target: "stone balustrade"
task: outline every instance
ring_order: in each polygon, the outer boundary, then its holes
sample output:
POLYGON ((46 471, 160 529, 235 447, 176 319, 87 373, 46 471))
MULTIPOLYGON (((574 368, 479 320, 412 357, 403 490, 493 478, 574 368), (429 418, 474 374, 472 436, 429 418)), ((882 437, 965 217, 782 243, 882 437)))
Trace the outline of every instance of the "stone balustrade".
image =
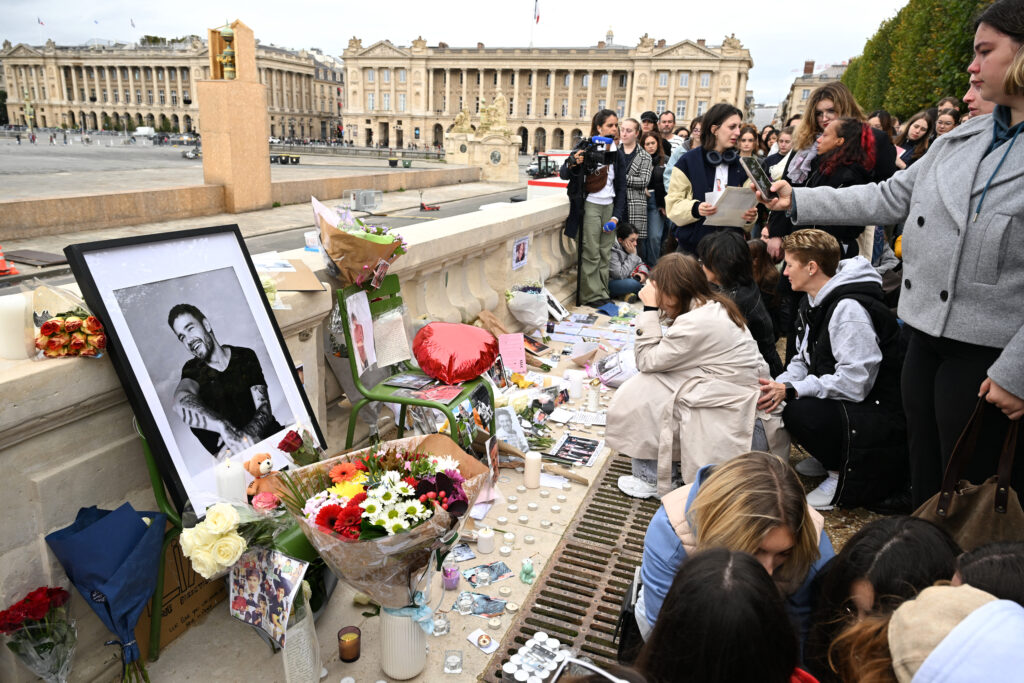
MULTIPOLYGON (((41 362, 0 360, 0 467, 5 512, 0 518, 0 607, 6 606, 37 586, 66 581, 62 569, 47 549, 43 536, 72 522, 79 508, 94 505, 111 510, 127 501, 140 510, 152 510, 155 506, 139 441, 132 426, 132 413, 110 360, 73 359, 41 362)), ((508 314, 503 293, 513 283, 543 280, 559 300, 569 301, 576 280, 563 273, 575 263, 575 250, 561 232, 569 208, 565 197, 547 197, 435 221, 408 233, 409 252, 394 263, 412 317, 471 322, 483 310, 491 310, 511 329, 521 328, 508 314), (530 237, 527 264, 512 271, 513 244, 520 237, 530 237)), ((318 421, 327 426, 327 372, 324 360, 322 326, 330 311, 333 293, 280 293, 289 310, 274 310, 294 362, 303 364, 306 390, 318 421)), ((119 666, 112 648, 102 647, 109 635, 85 603, 74 594, 71 609, 78 620, 79 644, 74 667, 74 680, 110 679, 119 666)), ((0 681, 32 681, 5 648, 0 648, 0 681)), ((315 269, 321 269, 320 255, 299 250, 286 256, 302 255, 315 269)))

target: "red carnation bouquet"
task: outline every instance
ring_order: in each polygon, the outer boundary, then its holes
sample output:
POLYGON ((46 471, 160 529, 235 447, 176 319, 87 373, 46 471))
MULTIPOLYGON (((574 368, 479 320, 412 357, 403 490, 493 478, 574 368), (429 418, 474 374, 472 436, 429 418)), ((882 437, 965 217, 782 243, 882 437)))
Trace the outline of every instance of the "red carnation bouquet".
POLYGON ((6 637, 6 645, 33 674, 49 682, 62 682, 67 680, 77 640, 77 632, 74 621, 68 617, 69 592, 59 587, 41 587, 32 591, 23 599, 0 614, 0 633, 6 637))

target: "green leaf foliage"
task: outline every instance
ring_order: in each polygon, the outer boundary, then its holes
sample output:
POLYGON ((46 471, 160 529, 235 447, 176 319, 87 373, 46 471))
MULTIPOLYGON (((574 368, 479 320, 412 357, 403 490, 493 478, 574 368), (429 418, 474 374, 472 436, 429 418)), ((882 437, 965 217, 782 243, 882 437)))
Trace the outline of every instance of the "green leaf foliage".
POLYGON ((865 44, 862 55, 852 60, 843 80, 866 113, 882 107, 903 120, 918 111, 932 106, 944 96, 962 97, 968 86, 967 67, 973 56, 972 52, 975 17, 994 0, 910 0, 893 18, 883 21, 878 30, 865 44))

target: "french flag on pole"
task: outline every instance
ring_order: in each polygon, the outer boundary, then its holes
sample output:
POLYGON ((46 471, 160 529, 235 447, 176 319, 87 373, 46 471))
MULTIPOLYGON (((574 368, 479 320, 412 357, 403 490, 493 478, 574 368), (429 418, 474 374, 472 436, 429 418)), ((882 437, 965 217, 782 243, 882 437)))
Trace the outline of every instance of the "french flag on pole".
POLYGON ((535 9, 534 13, 535 23, 539 23, 539 17, 540 19, 539 10, 539 0, 535 0, 535 9))

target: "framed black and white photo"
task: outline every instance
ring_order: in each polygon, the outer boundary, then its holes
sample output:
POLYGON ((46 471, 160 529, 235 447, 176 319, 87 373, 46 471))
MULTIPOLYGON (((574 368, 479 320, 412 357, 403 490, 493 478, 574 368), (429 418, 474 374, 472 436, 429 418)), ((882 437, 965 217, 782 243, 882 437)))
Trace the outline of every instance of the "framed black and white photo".
POLYGON ((287 455, 276 448, 286 432, 298 425, 309 429, 321 448, 325 442, 236 224, 216 227, 72 245, 64 249, 87 304, 106 326, 110 356, 175 505, 180 511, 189 503, 201 517, 209 505, 226 497, 222 481, 219 488, 214 466, 227 460, 243 463, 256 453, 270 453, 275 470, 291 464, 287 455))

